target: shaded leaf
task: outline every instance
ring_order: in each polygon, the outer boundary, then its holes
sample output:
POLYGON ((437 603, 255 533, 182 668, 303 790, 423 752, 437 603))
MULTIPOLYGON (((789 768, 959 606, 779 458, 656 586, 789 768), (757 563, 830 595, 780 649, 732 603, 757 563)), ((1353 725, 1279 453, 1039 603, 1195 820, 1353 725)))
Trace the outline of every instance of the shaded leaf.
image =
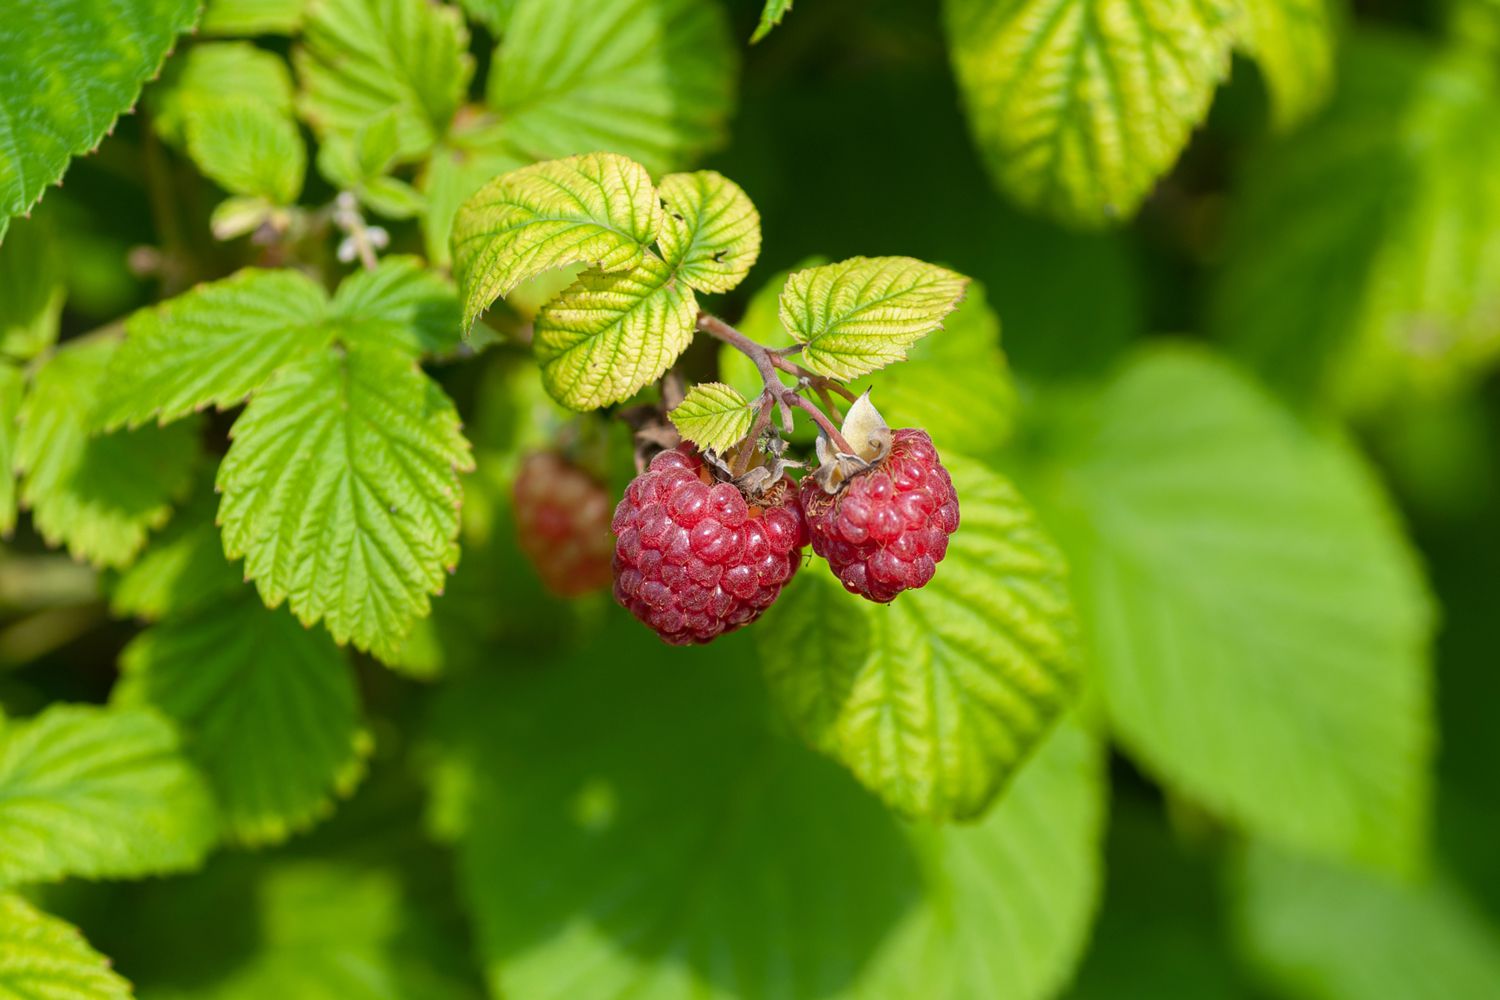
POLYGON ((300 194, 306 169, 306 149, 295 124, 289 115, 278 113, 264 102, 240 100, 217 103, 210 111, 190 114, 187 120, 186 137, 189 154, 203 174, 231 193, 249 197, 261 197, 276 205, 292 205, 300 194))
POLYGON ((756 28, 751 38, 752 44, 759 42, 770 33, 772 29, 781 23, 785 16, 792 8, 793 0, 766 0, 756 28))

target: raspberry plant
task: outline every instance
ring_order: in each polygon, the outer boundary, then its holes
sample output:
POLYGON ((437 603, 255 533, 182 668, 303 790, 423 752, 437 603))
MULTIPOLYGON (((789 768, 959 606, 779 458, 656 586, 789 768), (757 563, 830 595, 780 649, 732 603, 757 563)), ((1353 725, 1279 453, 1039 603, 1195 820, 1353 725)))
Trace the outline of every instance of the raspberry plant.
POLYGON ((0 24, 0 998, 786 998, 1275 996, 1289 999, 1500 996, 1494 884, 1492 582, 1497 573, 1494 367, 1500 266, 1500 28, 1492 0, 1337 9, 1321 0, 946 0, 941 4, 696 0, 9 0, 0 24))

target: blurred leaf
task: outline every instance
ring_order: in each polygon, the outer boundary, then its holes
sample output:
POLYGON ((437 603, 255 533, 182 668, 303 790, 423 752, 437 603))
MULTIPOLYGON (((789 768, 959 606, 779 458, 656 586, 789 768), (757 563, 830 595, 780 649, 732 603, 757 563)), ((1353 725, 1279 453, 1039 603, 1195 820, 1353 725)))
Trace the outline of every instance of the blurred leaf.
POLYGON ((333 297, 330 314, 341 341, 351 346, 394 348, 414 356, 449 354, 460 345, 460 311, 453 285, 414 256, 394 256, 383 258, 375 269, 356 271, 343 281, 333 297))
POLYGON ((1246 0, 1243 6, 1242 46, 1258 62, 1270 91, 1273 119, 1278 127, 1285 128, 1300 123, 1325 102, 1333 88, 1335 45, 1333 0, 1246 0))
POLYGON ((69 554, 101 566, 121 566, 131 561, 144 545, 149 531, 167 522, 172 504, 186 493, 197 456, 198 422, 189 420, 167 428, 151 427, 90 437, 89 412, 102 391, 107 368, 119 342, 103 339, 70 342, 56 352, 36 374, 20 408, 20 431, 16 446, 15 468, 22 473, 20 503, 31 510, 33 524, 49 545, 66 544, 69 554))
POLYGON ((946 269, 905 257, 856 257, 840 262, 793 272, 787 280, 780 297, 780 323, 803 346, 802 363, 816 374, 847 381, 904 359, 910 345, 938 329, 962 299, 968 279, 946 269))
POLYGON ((128 1000, 132 995, 130 985, 111 970, 109 960, 93 950, 74 926, 37 910, 18 895, 0 893, 0 995, 21 999, 34 997, 55 1000, 128 1000))
POLYGON ((1045 0, 1039 5, 1013 0, 946 0, 945 10, 951 54, 974 136, 997 184, 1017 201, 1067 223, 1092 226, 1129 219, 1160 177, 1170 169, 1209 107, 1215 88, 1228 72, 1234 7, 1224 0, 1143 0, 1045 0))
POLYGON ((1347 446, 1299 425, 1254 385, 1211 356, 1188 348, 1162 348, 1139 356, 1080 410, 1059 422, 1056 462, 1042 481, 1052 501, 1049 510, 1074 568, 1095 670, 1116 736, 1152 775, 1255 833, 1299 848, 1395 867, 1413 867, 1422 855, 1427 812, 1431 732, 1428 652, 1433 619, 1422 576, 1377 483, 1347 446))
POLYGON ((672 174, 662 178, 658 192, 663 208, 659 245, 662 255, 695 290, 708 293, 728 291, 739 285, 757 260, 761 243, 760 218, 752 202, 738 185, 714 171, 699 171, 687 174, 672 174))
POLYGON ((1102 789, 1097 747, 1075 727, 1060 729, 999 806, 974 828, 902 827, 833 766, 770 731, 747 643, 733 636, 709 650, 663 652, 647 632, 615 615, 621 625, 574 659, 537 670, 490 672, 446 690, 432 733, 445 746, 437 809, 462 814, 462 877, 479 921, 480 947, 493 991, 522 997, 729 996, 948 998, 968 995, 1045 996, 1059 984, 1081 949, 1096 888, 1102 789))
POLYGON ((434 266, 450 266, 452 257, 450 237, 456 214, 462 204, 488 182, 507 172, 526 165, 529 161, 509 151, 490 134, 459 133, 452 136, 452 142, 435 148, 418 179, 417 188, 425 202, 421 220, 427 257, 434 266))
POLYGON ((770 33, 772 29, 781 23, 785 16, 792 8, 793 0, 765 0, 765 4, 754 32, 751 38, 752 44, 759 42, 770 33))
MULTIPOLYGON (((146 99, 153 112, 152 126, 166 142, 179 146, 185 144, 187 124, 190 118, 214 115, 221 106, 246 102, 260 103, 279 116, 289 116, 293 110, 294 88, 289 67, 282 57, 246 42, 221 42, 194 45, 179 58, 169 61, 161 82, 147 89, 146 99)), ((213 14, 212 4, 205 18, 213 14)))
POLYGON ((695 385, 689 389, 685 397, 668 415, 672 423, 683 437, 702 448, 723 454, 750 434, 757 411, 736 389, 722 383, 710 382, 695 385))
POLYGON ((1448 1000, 1452 998, 1493 996, 1500 992, 1500 931, 1480 914, 1459 887, 1441 878, 1414 886, 1387 881, 1375 876, 1298 858, 1263 847, 1250 848, 1237 879, 1240 896, 1236 915, 1243 949, 1286 997, 1310 1000, 1340 1000, 1349 996, 1367 1000, 1448 1000))
POLYGON ((504 36, 519 0, 458 0, 459 6, 463 8, 473 20, 480 22, 496 36, 504 36))
POLYGON ((207 36, 226 35, 294 34, 301 25, 304 9, 311 0, 207 0, 199 31, 207 36))
POLYGON ((189 501, 171 517, 164 530, 155 536, 142 554, 117 577, 109 591, 111 613, 121 617, 129 615, 154 622, 171 613, 183 613, 217 603, 241 590, 244 582, 226 558, 214 517, 217 500, 207 483, 195 490, 189 501))
POLYGON ((0 856, 0 885, 57 880, 68 875, 90 878, 125 878, 197 868, 213 842, 217 824, 207 787, 181 754, 177 734, 163 717, 147 709, 111 709, 56 703, 31 720, 0 719, 0 840, 7 848, 0 856))
POLYGON ((134 104, 145 81, 156 73, 179 34, 191 27, 198 13, 198 0, 50 0, 44 3, 7 4, 5 31, 0 32, 0 98, 0 132, 12 137, 0 149, 0 239, 4 238, 9 218, 28 212, 48 184, 60 180, 71 158, 92 150, 112 127, 117 117, 134 104))
POLYGON ((299 108, 320 137, 354 134, 384 113, 395 113, 401 158, 415 158, 430 150, 446 132, 466 94, 473 67, 465 24, 456 8, 420 0, 309 0, 302 44, 293 54, 302 89, 299 108))
POLYGON ((948 461, 962 505, 962 523, 931 583, 882 607, 846 592, 820 560, 798 576, 756 631, 772 693, 795 727, 812 744, 840 761, 892 808, 904 814, 942 820, 972 820, 984 812, 1047 733, 1072 696, 1078 670, 1075 623, 1061 555, 1038 526, 1033 514, 1009 482, 968 460, 948 461))
POLYGON ((174 720, 183 731, 185 753, 202 768, 215 792, 227 836, 248 845, 278 843, 332 812, 334 796, 347 797, 363 776, 364 758, 371 749, 369 733, 363 729, 353 673, 343 653, 324 632, 307 630, 284 610, 268 611, 249 587, 242 587, 238 594, 156 625, 134 639, 121 655, 122 679, 111 697, 121 706, 152 706, 174 720))
POLYGON ((738 58, 721 8, 714 0, 517 0, 487 82, 487 103, 503 120, 505 141, 517 152, 537 160, 601 151, 631 156, 657 175, 682 167, 722 141, 725 121, 732 107, 738 58))
POLYGON ((281 114, 259 101, 227 101, 216 104, 210 111, 190 113, 187 119, 186 137, 189 154, 203 174, 232 194, 261 197, 276 205, 292 205, 300 195, 306 170, 306 150, 295 123, 288 114, 281 114))
POLYGON ((1226 263, 1215 293, 1214 326, 1257 370, 1296 398, 1351 411, 1370 410, 1403 393, 1442 391, 1467 382, 1500 351, 1500 175, 1492 167, 1500 158, 1500 85, 1494 65, 1466 56, 1435 52, 1413 39, 1357 35, 1348 48, 1339 93, 1324 118, 1247 165, 1232 213, 1226 263))
POLYGON ((219 468, 217 485, 223 495, 219 513, 227 556, 245 559, 245 578, 254 580, 266 604, 276 608, 284 599, 305 626, 322 620, 336 640, 380 656, 393 655, 416 620, 430 612, 430 594, 439 593, 458 556, 460 473, 474 468, 452 401, 411 359, 395 351, 351 346, 345 350, 325 349, 285 366, 253 398, 230 432, 233 441, 219 468))
POLYGON ((6 358, 29 361, 56 342, 66 292, 62 249, 49 221, 39 217, 15 222, 0 247, 0 313, 0 364, 6 358))

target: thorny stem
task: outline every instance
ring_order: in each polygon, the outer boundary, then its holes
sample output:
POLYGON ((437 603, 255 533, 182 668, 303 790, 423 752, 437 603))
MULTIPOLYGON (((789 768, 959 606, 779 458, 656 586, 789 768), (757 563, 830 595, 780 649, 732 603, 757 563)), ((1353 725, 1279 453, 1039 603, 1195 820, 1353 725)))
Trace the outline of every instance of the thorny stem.
POLYGON ((775 352, 752 340, 725 322, 707 313, 699 313, 697 329, 741 351, 754 362, 763 380, 764 388, 761 398, 762 412, 750 440, 757 440, 769 418, 771 401, 782 409, 784 425, 790 423, 789 408, 794 407, 804 410, 842 453, 855 454, 854 450, 836 426, 818 406, 798 394, 797 390, 783 385, 776 373, 778 369, 794 374, 816 387, 833 388, 852 399, 856 398, 843 387, 787 361, 775 352))

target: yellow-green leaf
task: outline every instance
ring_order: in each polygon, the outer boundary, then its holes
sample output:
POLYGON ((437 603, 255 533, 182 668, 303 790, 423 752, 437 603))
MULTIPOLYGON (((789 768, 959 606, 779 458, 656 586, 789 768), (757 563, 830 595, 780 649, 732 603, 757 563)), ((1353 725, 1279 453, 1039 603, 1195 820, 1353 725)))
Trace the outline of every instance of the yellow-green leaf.
POLYGON ((662 223, 658 241, 664 257, 692 287, 702 292, 726 292, 737 286, 753 267, 761 247, 760 217, 754 205, 738 185, 714 171, 667 175, 658 187, 663 209, 662 223))
POLYGON ((0 997, 19 1000, 130 1000, 133 994, 128 983, 111 969, 109 960, 92 949, 75 927, 62 920, 39 911, 18 895, 0 893, 0 997))
POLYGON ((735 389, 722 383, 712 382, 693 386, 679 405, 669 412, 670 419, 681 435, 701 448, 723 453, 746 437, 754 423, 756 411, 750 402, 735 389))

